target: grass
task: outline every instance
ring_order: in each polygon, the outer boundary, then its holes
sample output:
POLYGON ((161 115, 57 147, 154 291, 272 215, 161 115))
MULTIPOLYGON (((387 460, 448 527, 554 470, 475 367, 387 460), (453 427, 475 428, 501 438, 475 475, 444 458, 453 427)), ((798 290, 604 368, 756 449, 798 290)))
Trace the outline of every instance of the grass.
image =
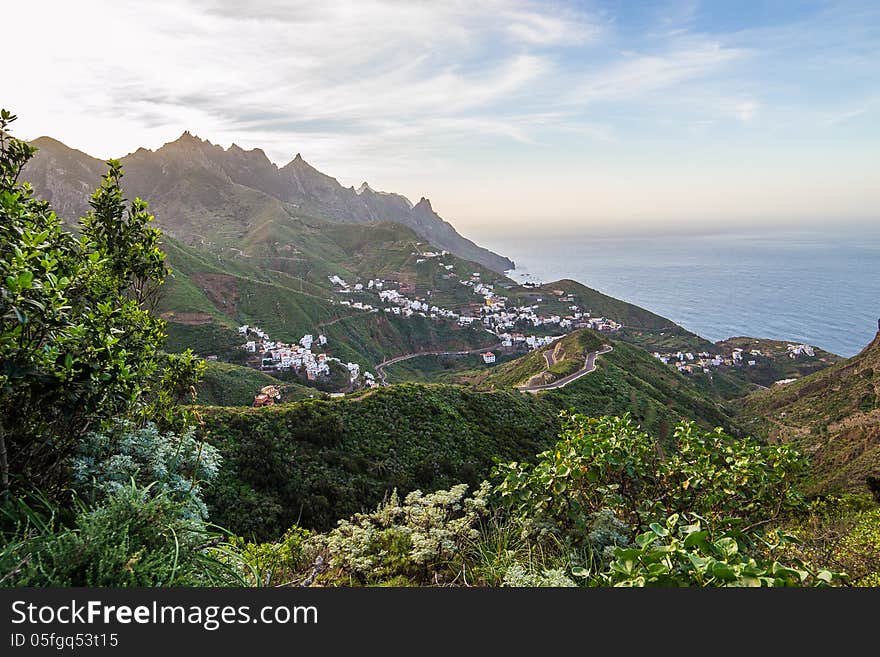
POLYGON ((218 406, 251 406, 255 396, 262 387, 269 385, 276 385, 282 390, 282 402, 298 401, 312 397, 323 396, 313 388, 281 381, 265 373, 248 367, 220 362, 208 362, 204 378, 197 386, 197 400, 199 404, 218 406))
POLYGON ((583 367, 587 353, 599 350, 608 340, 596 331, 581 329, 567 335, 548 346, 535 350, 520 358, 496 367, 472 378, 470 382, 482 387, 502 389, 524 384, 532 378, 548 371, 547 362, 544 354, 548 351, 553 353, 555 361, 553 366, 549 368, 550 376, 545 376, 546 382, 550 382, 574 372, 583 367))
POLYGON ((768 440, 791 442, 810 455, 811 465, 807 489, 811 493, 824 493, 845 491, 866 492, 880 488, 880 336, 858 355, 794 382, 760 391, 745 398, 738 405, 740 421, 752 431, 768 440))

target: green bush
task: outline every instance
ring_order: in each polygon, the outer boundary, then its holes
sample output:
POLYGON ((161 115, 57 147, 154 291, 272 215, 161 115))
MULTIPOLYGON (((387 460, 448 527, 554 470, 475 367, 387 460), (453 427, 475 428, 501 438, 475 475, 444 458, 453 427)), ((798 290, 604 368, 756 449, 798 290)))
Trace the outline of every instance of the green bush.
POLYGON ((675 514, 661 522, 651 523, 648 531, 637 535, 634 546, 614 549, 614 557, 607 570, 597 575, 596 584, 629 587, 658 586, 729 586, 744 587, 823 586, 840 579, 840 575, 826 570, 816 570, 798 561, 794 566, 760 560, 749 555, 742 535, 737 532, 713 532, 695 516, 689 524, 685 517, 675 514))
POLYGON ((463 481, 473 485, 488 477, 494 458, 528 458, 552 443, 555 433, 553 427, 554 413, 532 397, 515 392, 485 394, 453 386, 405 384, 371 392, 362 399, 314 400, 257 409, 207 408, 202 410, 207 440, 223 454, 224 466, 206 494, 212 521, 239 535, 264 541, 275 539, 293 524, 315 530, 330 530, 338 519, 375 508, 395 487, 403 495, 418 488, 425 491, 447 488, 463 481))
POLYGON ((476 525, 486 515, 489 484, 485 483, 470 497, 466 497, 467 486, 463 484, 429 494, 414 490, 401 503, 395 490, 388 501, 369 514, 357 514, 350 520, 341 520, 336 528, 325 535, 320 535, 314 539, 327 555, 326 561, 330 569, 326 579, 343 583, 376 584, 395 577, 404 577, 413 582, 429 584, 447 581, 457 573, 455 563, 464 547, 478 536, 476 525))
POLYGON ((765 518, 798 505, 801 501, 793 486, 793 474, 803 465, 795 451, 787 446, 765 446, 748 439, 734 439, 719 429, 709 432, 699 429, 692 423, 679 423, 674 432, 674 452, 662 454, 658 442, 639 430, 627 416, 594 418, 564 413, 564 425, 560 440, 553 448, 540 454, 536 466, 515 462, 498 466, 494 473, 501 481, 497 490, 509 507, 519 514, 547 524, 574 544, 582 544, 588 535, 593 514, 610 508, 621 520, 637 530, 656 518, 678 513, 695 513, 712 519, 735 515, 745 521, 765 518))
POLYGON ((17 540, 10 540, 0 554, 0 568, 5 586, 97 586, 102 587, 227 585, 239 581, 229 568, 210 555, 206 549, 214 539, 201 522, 184 519, 180 505, 163 494, 153 495, 150 490, 132 485, 113 492, 103 506, 80 509, 74 527, 56 529, 49 523, 29 526, 17 540))
POLYGON ((241 537, 233 537, 228 541, 227 554, 233 554, 234 558, 226 561, 237 566, 249 586, 282 586, 297 583, 303 568, 308 564, 306 546, 308 540, 312 534, 307 530, 295 526, 287 530, 280 540, 270 543, 261 543, 251 542, 241 537))
POLYGON ((160 232, 149 224, 154 220, 140 198, 127 203, 121 192, 122 169, 118 161, 108 161, 108 171, 90 200, 91 210, 80 222, 80 236, 68 232, 49 204, 34 197, 32 187, 19 181, 23 168, 37 149, 9 135, 9 124, 16 118, 6 110, 0 111, 0 349, 0 494, 12 496, 39 489, 59 500, 69 484, 69 458, 81 436, 115 417, 140 414, 158 421, 168 419, 181 391, 189 389, 201 368, 190 355, 172 356, 161 353, 165 324, 149 312, 168 273, 159 244, 160 232))

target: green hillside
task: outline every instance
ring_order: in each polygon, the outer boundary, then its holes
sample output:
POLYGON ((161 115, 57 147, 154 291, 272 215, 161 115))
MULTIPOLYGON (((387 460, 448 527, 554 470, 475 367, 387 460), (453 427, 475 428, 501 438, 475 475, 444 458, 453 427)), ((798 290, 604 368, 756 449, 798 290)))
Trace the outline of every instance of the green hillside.
POLYGON ((395 487, 402 492, 416 489, 433 490, 462 481, 474 484, 487 476, 495 458, 529 459, 554 441, 557 430, 556 409, 529 396, 514 392, 481 393, 456 386, 406 384, 364 393, 361 397, 321 401, 308 401, 259 409, 201 408, 209 441, 219 448, 225 463, 219 479, 208 494, 212 520, 236 532, 274 538, 295 522, 308 527, 329 528, 338 518, 373 508, 395 487))
POLYGON ((574 408, 579 412, 595 416, 606 415, 621 415, 627 412, 645 429, 664 440, 669 438, 671 427, 684 418, 693 419, 705 427, 723 426, 736 436, 742 432, 726 406, 696 390, 687 378, 663 365, 642 349, 619 341, 612 341, 613 351, 597 357, 595 371, 582 377, 562 388, 539 393, 540 397, 559 408, 574 408))
POLYGON ((639 348, 616 342, 614 351, 598 358, 596 371, 561 389, 534 395, 507 389, 485 390, 442 384, 401 384, 327 401, 308 401, 261 409, 235 409, 208 407, 201 409, 208 437, 225 457, 221 482, 212 491, 213 519, 237 532, 265 537, 276 536, 294 521, 308 527, 327 528, 338 518, 373 507, 395 487, 404 493, 419 488, 432 491, 459 481, 475 483, 487 476, 494 459, 529 459, 556 439, 558 413, 569 408, 592 416, 631 413, 636 421, 666 442, 673 426, 683 418, 692 418, 705 427, 723 426, 735 431, 737 427, 723 408, 695 391, 682 376, 668 370, 639 348))
MULTIPOLYGON (((376 304, 375 297, 336 294, 326 277, 335 273, 353 282, 362 276, 388 276, 418 282, 427 296, 434 284, 438 295, 460 306, 475 300, 468 289, 454 281, 442 279, 437 265, 417 266, 413 252, 427 247, 410 229, 393 224, 342 226, 332 224, 312 225, 305 223, 298 237, 307 240, 299 246, 307 255, 285 262, 272 255, 248 257, 223 250, 222 255, 205 248, 188 246, 169 238, 164 245, 173 271, 157 310, 168 323, 168 349, 176 352, 190 347, 202 355, 217 355, 223 360, 241 360, 234 347, 242 343, 234 328, 242 324, 260 325, 272 338, 294 343, 305 333, 324 333, 330 340, 327 353, 370 369, 383 360, 396 355, 436 348, 461 349, 495 345, 497 338, 478 327, 461 328, 448 321, 435 321, 417 316, 405 319, 382 313, 368 313, 339 304, 344 299, 376 304)), ((478 265, 445 256, 460 272, 489 271, 478 265)))
POLYGON ((474 376, 467 378, 470 383, 482 387, 504 389, 528 383, 532 385, 550 383, 574 372, 583 367, 587 353, 598 350, 609 340, 597 332, 585 329, 581 329, 571 333, 555 341, 549 346, 540 348, 512 361, 500 364, 493 368, 480 371, 474 376), (545 352, 549 352, 554 364, 549 367, 545 352))
POLYGON ((773 442, 792 442, 810 456, 811 464, 808 486, 810 492, 870 491, 880 497, 880 332, 877 337, 860 354, 797 381, 758 392, 744 399, 739 406, 740 421, 751 431, 773 442))
POLYGON ((263 372, 247 367, 221 362, 208 362, 204 377, 197 387, 197 403, 216 406, 251 406, 255 396, 262 387, 269 385, 276 385, 282 392, 282 402, 298 401, 312 397, 324 397, 318 391, 309 387, 283 382, 263 372))
POLYGON ((541 384, 569 374, 583 365, 586 352, 598 350, 603 344, 612 344, 613 351, 597 356, 596 370, 561 388, 537 393, 542 399, 560 409, 573 408, 580 412, 593 415, 619 415, 628 412, 647 429, 659 435, 667 436, 669 427, 682 418, 692 418, 707 426, 723 426, 738 434, 738 427, 729 410, 713 396, 701 391, 693 385, 691 379, 663 364, 642 349, 589 330, 583 329, 572 333, 547 347, 536 350, 520 358, 489 368, 482 368, 457 374, 455 380, 484 389, 506 390, 531 380, 533 384, 541 384), (547 349, 555 353, 557 372, 547 375, 548 369, 544 353, 547 349))

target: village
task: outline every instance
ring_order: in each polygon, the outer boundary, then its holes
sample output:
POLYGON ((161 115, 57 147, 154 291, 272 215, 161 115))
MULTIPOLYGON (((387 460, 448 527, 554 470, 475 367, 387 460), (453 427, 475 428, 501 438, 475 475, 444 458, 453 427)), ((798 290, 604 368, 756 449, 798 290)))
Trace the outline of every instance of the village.
MULTIPOLYGON (((553 290, 547 298, 559 304, 567 304, 568 314, 541 313, 542 296, 536 296, 532 304, 509 306, 509 298, 497 293, 494 284, 482 282, 480 272, 474 272, 457 282, 479 300, 467 305, 467 309, 452 310, 415 295, 415 286, 407 282, 376 277, 349 283, 340 275, 334 274, 327 277, 335 293, 344 298, 332 300, 340 305, 366 313, 382 313, 406 319, 416 316, 437 321, 451 322, 460 327, 476 326, 496 336, 499 348, 510 352, 536 350, 579 328, 608 332, 619 331, 622 325, 606 317, 593 317, 578 305, 575 298, 563 290, 553 290)), ((311 382, 325 380, 330 377, 332 364, 337 363, 349 371, 347 391, 380 386, 375 375, 353 362, 344 362, 326 353, 329 338, 323 333, 305 334, 296 344, 273 340, 262 328, 244 324, 237 330, 246 340, 240 347, 250 355, 246 363, 250 366, 273 374, 291 372, 304 377, 311 382)), ((447 251, 414 253, 417 265, 449 255, 447 251)), ((442 263, 444 281, 459 277, 452 271, 455 265, 442 263)), ((493 365, 498 357, 491 350, 480 354, 483 364, 493 365)))
MULTIPOLYGON (((709 375, 713 368, 726 367, 755 367, 764 359, 773 359, 773 354, 757 349, 752 349, 747 352, 742 348, 734 348, 728 357, 719 353, 700 352, 696 353, 679 351, 666 353, 653 352, 653 356, 665 364, 675 367, 680 372, 684 374, 704 373, 709 375)), ((787 344, 787 356, 792 359, 815 356, 814 348, 805 344, 787 344)))
MULTIPOLYGON (((459 280, 460 285, 470 288, 472 294, 480 299, 479 304, 472 304, 466 312, 441 307, 422 297, 406 296, 414 294, 414 285, 376 278, 351 285, 338 275, 327 276, 339 294, 373 294, 376 298, 376 305, 359 301, 341 300, 339 304, 369 312, 381 312, 405 318, 417 316, 434 320, 455 322, 462 327, 477 325, 497 336, 502 347, 512 348, 521 343, 533 351, 576 329, 585 328, 606 332, 620 331, 621 324, 605 317, 593 317, 576 305, 574 297, 561 290, 551 291, 556 301, 570 304, 566 315, 540 313, 541 297, 537 297, 534 304, 508 307, 509 298, 496 293, 494 285, 482 281, 480 272, 473 272, 468 278, 459 280), (538 329, 542 332, 560 330, 561 335, 526 335, 529 328, 538 329)), ((435 252, 417 252, 417 264, 449 254, 445 251, 435 252)), ((452 271, 454 264, 440 264, 448 272, 442 276, 446 281, 458 276, 452 271)))
POLYGON ((241 346, 247 353, 255 355, 247 362, 262 371, 271 372, 284 372, 289 371, 304 374, 308 381, 315 381, 320 377, 329 377, 331 362, 339 363, 347 369, 349 374, 350 389, 362 385, 369 388, 378 385, 373 374, 365 370, 362 377, 359 363, 347 362, 343 363, 340 359, 329 356, 322 351, 313 351, 313 347, 325 347, 328 342, 327 337, 321 333, 316 339, 312 334, 305 334, 296 345, 272 340, 265 331, 256 326, 242 325, 237 331, 248 340, 241 346))

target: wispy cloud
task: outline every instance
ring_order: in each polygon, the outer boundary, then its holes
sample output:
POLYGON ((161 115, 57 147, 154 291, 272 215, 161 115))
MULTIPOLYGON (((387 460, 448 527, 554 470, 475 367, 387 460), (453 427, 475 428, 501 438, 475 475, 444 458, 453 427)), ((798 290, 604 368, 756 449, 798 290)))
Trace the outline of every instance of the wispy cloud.
POLYGON ((643 97, 648 94, 667 90, 683 83, 712 75, 727 65, 747 55, 745 50, 726 47, 716 42, 694 44, 664 53, 652 54, 624 53, 620 60, 587 77, 573 92, 573 98, 586 102, 605 100, 623 100, 643 97))
MULTIPOLYGON (((579 167, 592 172, 616 162, 654 162, 672 143, 683 157, 682 143, 712 141, 720 153, 732 133, 755 153, 767 147, 767 134, 786 135, 790 143, 805 144, 835 126, 852 126, 876 111, 874 82, 880 73, 879 9, 869 0, 845 0, 812 10, 779 10, 764 21, 750 18, 750 11, 713 13, 712 4, 688 0, 667 0, 635 8, 627 3, 512 0, 417 2, 402 0, 79 0, 31 0, 4 7, 4 20, 23 29, 3 30, 4 49, 19 53, 26 72, 5 88, 3 102, 22 117, 16 130, 29 137, 47 133, 99 157, 117 156, 141 146, 156 148, 185 129, 220 143, 263 148, 275 162, 286 162, 297 152, 346 182, 380 175, 384 187, 414 194, 406 185, 426 184, 436 173, 467 170, 466 182, 493 172, 505 181, 509 168, 541 158, 542 172, 557 180, 579 167)), ((878 139, 876 129, 860 145, 878 139)))

